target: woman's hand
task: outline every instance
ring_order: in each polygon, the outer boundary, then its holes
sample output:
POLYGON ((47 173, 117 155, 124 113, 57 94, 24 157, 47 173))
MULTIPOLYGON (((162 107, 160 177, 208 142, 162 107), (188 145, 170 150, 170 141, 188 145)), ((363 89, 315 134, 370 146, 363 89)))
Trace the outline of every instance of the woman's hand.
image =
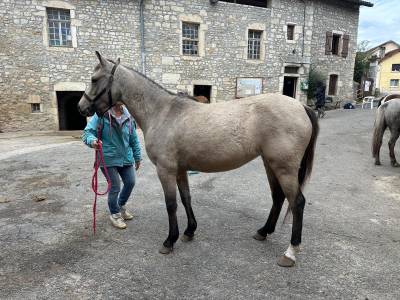
POLYGON ((94 142, 93 140, 92 147, 97 150, 100 149, 100 144, 101 146, 102 142, 98 140, 95 140, 94 142))
POLYGON ((138 161, 136 162, 135 163, 135 168, 136 172, 140 167, 141 163, 142 162, 138 161))

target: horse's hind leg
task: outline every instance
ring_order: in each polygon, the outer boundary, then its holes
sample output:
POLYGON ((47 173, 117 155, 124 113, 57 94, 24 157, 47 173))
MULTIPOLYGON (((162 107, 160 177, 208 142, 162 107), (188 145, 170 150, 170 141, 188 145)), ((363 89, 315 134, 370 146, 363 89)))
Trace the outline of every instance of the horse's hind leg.
POLYGON ((163 254, 167 254, 172 252, 174 243, 176 242, 179 236, 179 232, 176 213, 177 209, 176 196, 176 186, 177 184, 176 179, 176 175, 161 167, 157 167, 157 172, 164 192, 166 205, 169 221, 169 234, 167 238, 164 242, 162 248, 158 251, 163 254))
POLYGON ((193 239, 194 233, 197 227, 197 223, 192 209, 191 202, 191 198, 187 174, 185 170, 178 172, 177 178, 177 182, 178 188, 180 194, 181 200, 185 209, 188 220, 188 224, 183 236, 182 235, 181 240, 185 242, 193 239))
POLYGON ((391 130, 391 135, 390 139, 388 143, 390 156, 391 161, 391 165, 394 167, 398 167, 400 166, 398 162, 396 161, 395 154, 394 150, 395 144, 398 138, 399 138, 400 132, 398 128, 396 128, 391 130))
POLYGON ((295 256, 299 250, 299 247, 301 243, 302 228, 303 218, 303 214, 305 203, 305 199, 301 191, 300 186, 298 180, 298 172, 296 168, 294 168, 290 171, 287 169, 283 169, 278 172, 274 172, 276 174, 282 189, 289 203, 289 208, 291 209, 293 216, 293 224, 292 228, 291 241, 289 246, 285 253, 278 260, 278 265, 285 267, 289 267, 294 266, 296 260, 295 256))
POLYGON ((275 230, 275 227, 279 217, 284 200, 285 196, 279 183, 277 179, 272 170, 268 168, 265 159, 264 164, 266 171, 271 191, 272 198, 273 204, 268 217, 266 224, 261 228, 257 232, 253 237, 254 239, 259 240, 265 240, 268 234, 272 234, 275 230))

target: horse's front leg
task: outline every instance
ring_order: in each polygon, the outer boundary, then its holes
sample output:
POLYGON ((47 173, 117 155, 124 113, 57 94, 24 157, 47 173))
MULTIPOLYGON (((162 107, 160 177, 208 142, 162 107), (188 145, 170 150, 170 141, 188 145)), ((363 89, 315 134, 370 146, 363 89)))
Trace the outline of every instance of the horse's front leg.
POLYGON ((191 198, 189 186, 188 178, 186 170, 182 170, 178 172, 177 179, 177 183, 181 199, 185 209, 188 221, 188 224, 183 236, 180 239, 184 242, 190 241, 193 239, 195 230, 197 229, 197 223, 192 209, 191 202, 191 198))
POLYGON ((177 209, 176 194, 176 174, 170 172, 166 169, 161 167, 157 167, 157 171, 164 193, 166 205, 169 221, 169 234, 167 238, 164 242, 162 247, 160 248, 159 252, 163 254, 168 254, 172 252, 174 243, 176 242, 179 236, 179 232, 176 213, 177 209))

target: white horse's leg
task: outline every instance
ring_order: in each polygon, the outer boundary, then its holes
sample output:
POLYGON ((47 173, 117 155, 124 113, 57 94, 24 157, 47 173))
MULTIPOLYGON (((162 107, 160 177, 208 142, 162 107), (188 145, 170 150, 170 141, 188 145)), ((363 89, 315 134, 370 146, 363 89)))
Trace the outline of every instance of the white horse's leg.
POLYGON ((390 156, 391 161, 391 165, 394 167, 398 167, 400 166, 396 159, 394 149, 396 142, 400 135, 400 133, 397 128, 393 129, 391 129, 391 135, 390 139, 388 143, 390 156))

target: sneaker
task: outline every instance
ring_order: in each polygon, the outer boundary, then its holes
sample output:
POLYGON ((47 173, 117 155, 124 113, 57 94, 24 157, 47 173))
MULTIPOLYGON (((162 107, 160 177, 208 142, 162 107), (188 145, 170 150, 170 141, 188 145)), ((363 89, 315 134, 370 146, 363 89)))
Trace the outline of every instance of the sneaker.
POLYGON ((129 212, 127 210, 125 206, 122 206, 120 209, 121 215, 124 220, 131 220, 133 219, 133 215, 129 212))
POLYGON ((118 214, 114 214, 110 215, 110 219, 113 226, 119 229, 124 229, 128 226, 125 223, 123 218, 122 217, 121 213, 116 213, 118 214))

